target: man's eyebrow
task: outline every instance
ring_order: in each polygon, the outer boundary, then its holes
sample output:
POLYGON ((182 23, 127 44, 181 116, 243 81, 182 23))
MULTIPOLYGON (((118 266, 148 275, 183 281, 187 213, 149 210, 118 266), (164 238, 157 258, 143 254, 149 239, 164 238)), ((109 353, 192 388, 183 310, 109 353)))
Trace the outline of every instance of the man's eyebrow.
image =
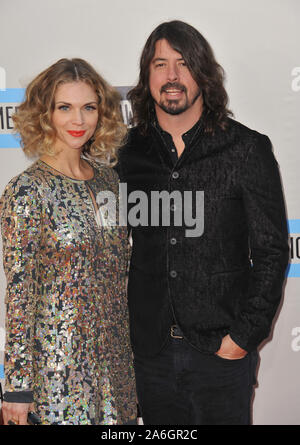
POLYGON ((165 61, 168 59, 164 58, 156 57, 158 58, 153 59, 152 62, 153 63, 157 62, 158 61, 165 61))
MULTIPOLYGON (((154 59, 153 58, 152 63, 154 63, 158 61, 165 61, 169 60, 166 58, 158 57, 154 59)), ((182 57, 180 57, 175 60, 181 61, 185 59, 182 57)))

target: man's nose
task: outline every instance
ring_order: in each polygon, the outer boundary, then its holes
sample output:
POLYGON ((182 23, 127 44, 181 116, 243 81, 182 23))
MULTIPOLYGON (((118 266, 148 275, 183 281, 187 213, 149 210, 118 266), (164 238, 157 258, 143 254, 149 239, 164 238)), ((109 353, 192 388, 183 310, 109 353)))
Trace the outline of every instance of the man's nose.
POLYGON ((178 69, 176 65, 174 65, 170 64, 168 67, 168 73, 167 71, 168 81, 172 82, 177 81, 179 76, 178 73, 178 69))

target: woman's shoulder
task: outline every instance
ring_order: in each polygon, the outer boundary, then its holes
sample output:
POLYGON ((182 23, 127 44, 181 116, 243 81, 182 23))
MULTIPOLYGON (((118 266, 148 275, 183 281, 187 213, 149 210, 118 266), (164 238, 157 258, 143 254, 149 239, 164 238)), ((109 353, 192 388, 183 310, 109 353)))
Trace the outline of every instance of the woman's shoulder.
POLYGON ((19 174, 15 176, 9 181, 4 190, 1 199, 1 203, 3 206, 3 201, 8 200, 14 200, 16 201, 20 198, 27 196, 31 196, 33 197, 38 195, 42 182, 41 178, 37 171, 37 166, 35 162, 25 170, 19 174))

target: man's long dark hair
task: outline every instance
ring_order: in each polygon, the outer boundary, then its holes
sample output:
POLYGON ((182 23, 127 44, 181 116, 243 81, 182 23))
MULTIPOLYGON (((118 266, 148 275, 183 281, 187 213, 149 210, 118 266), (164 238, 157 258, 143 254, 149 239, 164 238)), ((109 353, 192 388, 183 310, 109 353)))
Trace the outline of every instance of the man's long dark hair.
POLYGON ((216 61, 213 52, 209 44, 206 40, 194 27, 181 21, 171 21, 160 24, 150 35, 144 47, 140 61, 140 74, 137 86, 128 93, 128 98, 132 101, 133 115, 133 123, 138 126, 144 135, 147 131, 148 127, 153 115, 154 103, 150 93, 149 84, 149 73, 150 65, 155 53, 155 47, 157 40, 166 39, 172 48, 181 54, 194 79, 202 92, 204 107, 206 112, 205 127, 206 131, 213 131, 217 125, 225 129, 227 117, 233 113, 227 109, 228 97, 223 84, 225 76, 223 68, 216 61))

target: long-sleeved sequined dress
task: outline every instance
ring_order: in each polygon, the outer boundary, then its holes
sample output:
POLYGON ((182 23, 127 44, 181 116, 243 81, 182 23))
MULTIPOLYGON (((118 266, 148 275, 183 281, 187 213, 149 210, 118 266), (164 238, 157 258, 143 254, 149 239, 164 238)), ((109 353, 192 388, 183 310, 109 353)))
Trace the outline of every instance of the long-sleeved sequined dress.
POLYGON ((129 335, 126 287, 126 279, 129 250, 126 226, 102 224, 98 217, 106 219, 107 211, 95 211, 95 202, 100 191, 112 191, 118 204, 118 177, 113 169, 89 160, 94 169, 94 177, 90 180, 76 180, 63 175, 43 162, 39 160, 24 172, 9 182, 0 201, 4 267, 7 280, 6 305, 7 309, 5 366, 6 392, 33 391, 36 410, 45 424, 124 424, 132 421, 136 416, 135 384, 129 335))

